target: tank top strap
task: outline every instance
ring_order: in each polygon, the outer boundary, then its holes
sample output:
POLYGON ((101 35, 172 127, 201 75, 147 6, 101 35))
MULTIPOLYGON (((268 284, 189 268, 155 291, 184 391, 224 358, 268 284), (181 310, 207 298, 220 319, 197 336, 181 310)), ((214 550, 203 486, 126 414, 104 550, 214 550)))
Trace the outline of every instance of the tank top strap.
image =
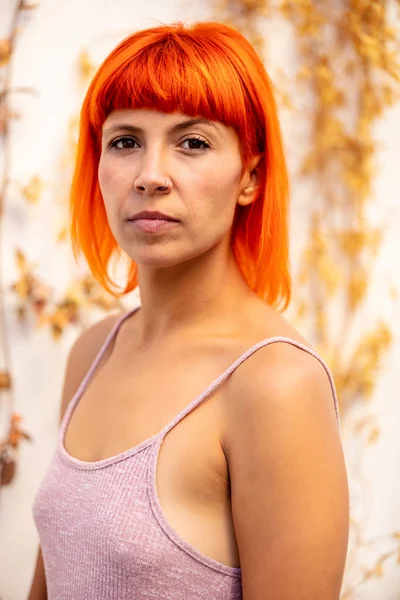
POLYGON ((332 374, 329 368, 325 362, 315 351, 304 345, 292 339, 283 337, 272 337, 259 342, 245 352, 234 362, 197 397, 178 414, 160 433, 160 437, 164 438, 166 434, 208 397, 243 363, 250 357, 260 349, 272 344, 280 342, 290 344, 306 352, 314 357, 321 363, 327 374, 331 387, 338 430, 340 431, 340 419, 337 394, 332 374))
POLYGON ((124 321, 136 312, 141 307, 135 307, 135 308, 122 315, 114 324, 104 341, 90 367, 69 403, 61 424, 60 430, 62 434, 66 427, 70 417, 77 403, 81 397, 94 373, 110 345, 114 339, 124 321))

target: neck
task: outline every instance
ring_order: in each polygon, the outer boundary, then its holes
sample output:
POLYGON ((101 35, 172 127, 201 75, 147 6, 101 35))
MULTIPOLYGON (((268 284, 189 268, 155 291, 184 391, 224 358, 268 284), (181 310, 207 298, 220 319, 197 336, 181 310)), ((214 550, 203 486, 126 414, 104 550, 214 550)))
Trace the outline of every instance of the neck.
POLYGON ((212 252, 170 268, 160 269, 144 267, 139 268, 139 280, 141 304, 139 323, 139 339, 142 344, 152 343, 169 335, 189 336, 198 335, 222 334, 232 330, 232 323, 236 323, 238 309, 243 306, 243 301, 253 295, 243 279, 233 255, 229 249, 222 260, 217 260, 212 252))

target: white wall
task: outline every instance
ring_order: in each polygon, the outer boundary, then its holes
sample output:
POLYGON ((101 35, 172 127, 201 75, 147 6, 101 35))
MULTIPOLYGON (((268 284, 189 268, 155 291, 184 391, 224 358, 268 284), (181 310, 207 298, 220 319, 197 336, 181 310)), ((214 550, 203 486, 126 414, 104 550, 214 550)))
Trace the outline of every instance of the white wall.
MULTIPOLYGON (((182 0, 42 0, 37 8, 26 13, 20 27, 13 67, 13 87, 32 87, 34 94, 13 94, 13 109, 22 116, 11 125, 11 183, 5 209, 2 246, 6 285, 15 280, 14 247, 21 247, 30 260, 39 262, 38 274, 51 283, 60 295, 75 271, 67 246, 55 246, 55 232, 65 217, 65 177, 60 164, 67 147, 67 124, 70 117, 76 114, 84 91, 78 83, 76 62, 81 50, 88 49, 95 62, 99 63, 120 40, 134 30, 162 22, 204 20, 213 16, 213 1, 193 3, 182 0), (28 205, 17 190, 38 173, 45 183, 40 203, 28 205)), ((400 223, 398 172, 400 155, 400 105, 386 114, 375 132, 381 144, 376 181, 376 219, 387 222, 384 243, 375 265, 372 289, 362 322, 380 315, 392 324, 395 341, 381 373, 376 391, 370 405, 354 409, 343 424, 343 436, 350 475, 360 491, 354 514, 364 525, 365 536, 371 538, 400 529, 400 479, 395 472, 400 460, 400 413, 398 373, 400 365, 400 318, 397 303, 392 302, 385 291, 390 280, 399 283, 400 223), (354 435, 353 426, 359 415, 376 413, 382 435, 374 446, 365 446, 354 435)), ((25 426, 34 437, 34 443, 21 446, 18 475, 13 485, 1 490, 0 501, 0 600, 19 600, 25 598, 32 574, 37 538, 31 514, 32 501, 55 444, 60 393, 66 354, 77 333, 77 329, 69 328, 58 343, 54 343, 47 329, 33 331, 32 323, 21 325, 15 317, 15 296, 7 294, 7 320, 10 335, 17 411, 23 415, 25 426)), ((393 600, 400 596, 400 571, 392 559, 388 564, 383 578, 363 586, 355 597, 364 600, 393 600)), ((290 41, 287 27, 280 22, 267 26, 269 54, 273 68, 282 66, 284 59, 290 71, 290 41)), ((294 184, 293 245, 297 247, 301 229, 307 191, 303 186, 294 184)), ((290 163, 295 165, 295 115, 285 114, 284 129, 290 163)), ((0 38, 8 34, 10 15, 17 0, 0 0, 0 38)), ((367 553, 356 557, 372 564, 375 550, 371 547, 367 553)), ((350 582, 359 575, 352 558, 348 577, 350 582)))

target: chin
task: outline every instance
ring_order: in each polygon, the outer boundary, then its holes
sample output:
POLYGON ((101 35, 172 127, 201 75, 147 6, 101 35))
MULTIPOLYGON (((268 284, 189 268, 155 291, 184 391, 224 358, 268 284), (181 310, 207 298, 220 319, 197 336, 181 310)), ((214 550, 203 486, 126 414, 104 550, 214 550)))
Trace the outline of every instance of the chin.
POLYGON ((139 252, 128 253, 129 255, 136 264, 141 267, 164 268, 176 266, 189 258, 189 257, 177 255, 176 253, 169 252, 164 249, 151 247, 147 249, 139 252))
POLYGON ((187 243, 175 243, 171 241, 168 243, 153 243, 139 244, 130 242, 132 243, 119 244, 126 254, 140 267, 161 268, 173 267, 199 258, 207 253, 211 248, 207 246, 194 247, 187 243))
POLYGON ((169 268, 178 266, 200 258, 205 252, 204 250, 195 252, 193 249, 191 251, 181 252, 158 248, 149 248, 144 251, 131 253, 130 256, 135 263, 140 267, 159 268, 169 268))

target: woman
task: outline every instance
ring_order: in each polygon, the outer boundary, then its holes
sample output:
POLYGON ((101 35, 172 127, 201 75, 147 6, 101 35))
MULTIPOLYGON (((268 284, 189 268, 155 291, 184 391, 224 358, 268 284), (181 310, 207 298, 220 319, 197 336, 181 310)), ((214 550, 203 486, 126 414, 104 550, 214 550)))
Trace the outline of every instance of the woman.
POLYGON ((238 32, 222 24, 204 23, 187 28, 180 24, 141 31, 124 40, 103 63, 89 89, 82 108, 78 153, 71 198, 74 250, 83 251, 95 277, 109 290, 116 290, 110 271, 116 255, 128 257, 129 271, 124 293, 140 285, 141 308, 107 318, 84 332, 72 349, 68 362, 62 404, 62 421, 57 451, 33 505, 41 546, 29 600, 146 600, 265 600, 331 600, 339 598, 347 546, 348 526, 348 496, 334 384, 327 366, 278 312, 289 303, 287 228, 287 176, 271 84, 253 48, 238 32))

